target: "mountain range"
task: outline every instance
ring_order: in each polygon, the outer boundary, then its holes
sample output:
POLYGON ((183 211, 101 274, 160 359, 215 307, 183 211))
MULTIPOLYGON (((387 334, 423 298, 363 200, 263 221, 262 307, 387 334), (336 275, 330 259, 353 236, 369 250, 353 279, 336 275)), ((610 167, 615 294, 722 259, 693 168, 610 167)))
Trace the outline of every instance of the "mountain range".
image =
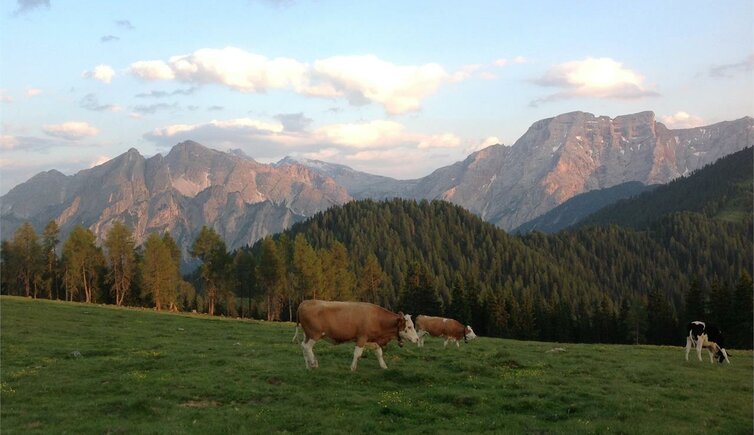
POLYGON ((7 239, 23 221, 30 221, 39 231, 52 218, 61 226, 63 238, 77 223, 92 229, 101 239, 114 220, 122 220, 133 229, 138 244, 152 232, 170 231, 185 251, 204 224, 214 228, 232 249, 249 244, 270 233, 275 233, 326 208, 361 198, 443 199, 463 207, 507 231, 538 217, 582 192, 612 187, 630 181, 660 185, 752 144, 754 121, 751 117, 691 129, 673 130, 656 121, 654 113, 646 112, 612 118, 581 112, 573 112, 535 122, 513 146, 494 145, 471 154, 464 160, 439 169, 420 179, 402 180, 359 172, 343 165, 290 157, 273 164, 262 164, 238 151, 220 152, 191 141, 176 144, 168 154, 144 158, 135 148, 103 164, 68 176, 54 170, 40 173, 0 197, 1 238, 7 239))

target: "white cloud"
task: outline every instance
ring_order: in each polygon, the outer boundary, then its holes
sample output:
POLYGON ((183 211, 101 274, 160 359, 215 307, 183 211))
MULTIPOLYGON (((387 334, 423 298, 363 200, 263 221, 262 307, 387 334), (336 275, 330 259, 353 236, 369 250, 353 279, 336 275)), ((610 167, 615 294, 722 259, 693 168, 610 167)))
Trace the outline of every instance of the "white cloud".
POLYGON ((486 71, 484 71, 480 73, 479 77, 484 80, 493 80, 497 79, 497 75, 496 75, 493 73, 486 71))
POLYGON ((78 140, 83 138, 97 135, 100 131, 98 129, 90 125, 86 122, 79 122, 73 121, 60 124, 48 124, 43 126, 43 130, 47 135, 68 140, 78 140))
MULTIPOLYGON (((397 114, 420 110, 421 100, 435 93, 442 84, 453 79, 440 65, 433 63, 417 66, 400 66, 382 60, 372 55, 363 56, 338 56, 314 62, 313 75, 315 82, 321 81, 325 85, 319 87, 326 91, 319 94, 325 96, 344 96, 353 104, 363 104, 370 101, 382 104, 388 113, 397 114)), ((304 90, 305 94, 311 90, 304 90)))
POLYGON ((37 96, 42 94, 44 92, 40 89, 34 88, 28 88, 25 93, 27 97, 32 97, 37 96))
POLYGON ((90 162, 89 167, 91 168, 97 166, 98 166, 111 160, 111 157, 110 157, 103 155, 99 155, 101 156, 97 156, 90 162))
POLYGON ((339 157, 341 153, 337 148, 325 148, 318 151, 314 152, 303 153, 303 156, 309 159, 316 160, 326 161, 330 161, 339 157))
POLYGON ((174 79, 197 84, 218 83, 243 92, 262 92, 268 89, 281 88, 289 86, 302 86, 307 66, 294 60, 283 58, 271 59, 233 47, 227 47, 223 49, 201 49, 191 54, 171 57, 167 63, 159 60, 134 62, 130 68, 131 73, 140 78, 147 80, 169 80, 174 79))
POLYGON ((527 63, 530 61, 528 59, 523 56, 517 56, 512 59, 503 58, 495 60, 494 64, 499 67, 505 67, 511 64, 522 64, 527 63))
POLYGON ((453 82, 457 82, 464 81, 470 78, 477 71, 483 66, 479 64, 471 64, 464 66, 458 71, 454 73, 451 79, 453 82))
POLYGON ((502 141, 498 137, 494 136, 489 136, 480 142, 468 148, 468 152, 470 153, 478 151, 493 145, 502 144, 502 141))
POLYGON ((393 121, 377 120, 365 123, 335 124, 321 127, 315 130, 315 135, 320 137, 326 142, 347 147, 359 148, 393 146, 405 140, 403 124, 393 121))
POLYGON ((82 77, 95 79, 104 83, 110 84, 112 80, 115 75, 114 69, 110 66, 101 64, 96 66, 93 70, 89 71, 85 71, 82 73, 82 77))
POLYGON ((7 135, 0 135, 0 149, 5 150, 10 150, 15 149, 19 145, 19 141, 15 136, 7 135))
POLYGON ((271 58, 232 47, 220 49, 205 48, 186 55, 173 56, 166 61, 158 60, 140 61, 132 63, 129 70, 132 75, 145 80, 174 80, 197 84, 220 84, 242 92, 264 92, 271 89, 288 89, 303 95, 326 98, 344 98, 354 105, 373 103, 381 104, 389 114, 399 114, 419 110, 423 99, 433 94, 444 84, 465 79, 480 66, 468 65, 453 75, 446 72, 440 65, 433 63, 421 65, 396 65, 372 55, 348 56, 336 56, 315 61, 312 65, 289 58, 271 58))
POLYGON ((533 102, 533 104, 561 99, 581 97, 630 99, 658 95, 655 91, 647 89, 644 84, 644 77, 638 73, 623 67, 622 63, 609 58, 588 58, 583 60, 567 62, 553 67, 542 77, 533 82, 539 85, 564 89, 564 90, 533 102))
POLYGON ((151 61, 139 61, 131 64, 129 71, 130 73, 143 80, 170 80, 175 78, 175 74, 169 65, 162 61, 158 60, 151 61))
POLYGON ((686 112, 680 111, 672 115, 663 116, 661 119, 664 124, 668 127, 674 129, 681 129, 698 127, 704 125, 704 120, 700 117, 692 115, 686 112))

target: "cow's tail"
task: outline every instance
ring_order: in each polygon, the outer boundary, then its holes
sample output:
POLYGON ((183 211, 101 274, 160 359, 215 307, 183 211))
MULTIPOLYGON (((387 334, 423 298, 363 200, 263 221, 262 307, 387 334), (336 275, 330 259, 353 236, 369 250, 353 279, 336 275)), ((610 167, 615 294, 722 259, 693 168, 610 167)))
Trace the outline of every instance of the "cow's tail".
POLYGON ((292 342, 295 342, 298 336, 299 328, 299 324, 297 321, 295 329, 295 333, 293 337, 292 342))

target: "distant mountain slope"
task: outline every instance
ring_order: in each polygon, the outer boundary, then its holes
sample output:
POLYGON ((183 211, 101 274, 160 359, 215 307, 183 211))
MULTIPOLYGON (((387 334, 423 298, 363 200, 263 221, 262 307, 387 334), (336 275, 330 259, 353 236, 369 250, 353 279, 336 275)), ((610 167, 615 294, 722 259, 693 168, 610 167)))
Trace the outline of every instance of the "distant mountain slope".
POLYGON ((402 181, 365 174, 346 167, 315 162, 302 162, 314 170, 333 177, 345 186, 353 197, 375 199, 397 197, 416 199, 443 199, 462 206, 485 220, 509 231, 547 212, 580 193, 607 188, 631 181, 637 181, 646 185, 666 183, 727 155, 754 144, 754 120, 750 117, 693 129, 672 130, 657 122, 653 112, 644 112, 612 118, 581 112, 573 112, 535 122, 513 146, 495 145, 471 154, 464 160, 439 169, 421 179, 402 181))
POLYGON ((195 142, 188 141, 176 145, 166 156, 159 155, 146 159, 133 149, 101 165, 68 177, 56 171, 45 172, 14 188, 1 198, 2 239, 8 239, 22 221, 30 221, 40 231, 49 220, 57 220, 64 238, 76 223, 91 228, 101 240, 114 220, 121 220, 133 229, 137 244, 142 242, 150 232, 170 231, 185 251, 203 225, 212 226, 232 249, 251 243, 268 234, 281 231, 296 222, 319 211, 352 199, 345 190, 331 179, 299 165, 280 167, 262 164, 251 159, 209 149, 195 142))
POLYGON ((536 230, 547 233, 553 233, 576 224, 588 216, 603 208, 620 200, 632 197, 653 189, 658 186, 646 186, 640 182, 632 181, 609 188, 591 191, 577 195, 546 213, 520 226, 511 232, 521 234, 536 230))
POLYGON ((754 153, 750 147, 727 156, 688 175, 633 198, 622 200, 595 213, 580 222, 580 226, 616 224, 629 227, 642 228, 672 213, 686 211, 701 213, 708 217, 739 222, 751 217, 753 212, 754 184, 754 153))
POLYGON ((350 195, 357 199, 382 199, 394 197, 410 197, 412 187, 417 183, 411 180, 405 181, 358 171, 344 165, 330 163, 317 160, 289 156, 277 162, 275 166, 303 165, 312 170, 332 178, 347 190, 350 195))

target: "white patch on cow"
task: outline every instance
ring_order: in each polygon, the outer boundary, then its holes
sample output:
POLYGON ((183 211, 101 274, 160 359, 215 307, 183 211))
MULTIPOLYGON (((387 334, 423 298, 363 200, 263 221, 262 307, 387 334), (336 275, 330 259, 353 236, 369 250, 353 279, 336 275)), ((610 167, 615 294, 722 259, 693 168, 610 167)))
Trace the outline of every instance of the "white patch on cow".
POLYGON ((414 324, 409 314, 403 314, 406 321, 406 324, 403 330, 399 331, 399 335, 404 339, 416 344, 419 344, 419 337, 414 327, 414 324))
POLYGON ((477 338, 477 337, 472 328, 472 327, 467 325, 466 328, 467 328, 466 335, 466 339, 467 341, 470 340, 477 338))
POLYGON ((301 342, 303 350, 305 361, 307 368, 318 368, 318 362, 313 352, 313 347, 316 341, 312 339, 301 342))
POLYGON ((362 354, 364 350, 364 348, 362 347, 356 346, 354 351, 354 355, 351 367, 351 371, 355 371, 356 370, 358 361, 362 354))
POLYGON ((379 364, 382 369, 387 369, 387 366, 384 360, 383 356, 383 352, 381 347, 377 346, 375 349, 375 353, 376 353, 379 364))

